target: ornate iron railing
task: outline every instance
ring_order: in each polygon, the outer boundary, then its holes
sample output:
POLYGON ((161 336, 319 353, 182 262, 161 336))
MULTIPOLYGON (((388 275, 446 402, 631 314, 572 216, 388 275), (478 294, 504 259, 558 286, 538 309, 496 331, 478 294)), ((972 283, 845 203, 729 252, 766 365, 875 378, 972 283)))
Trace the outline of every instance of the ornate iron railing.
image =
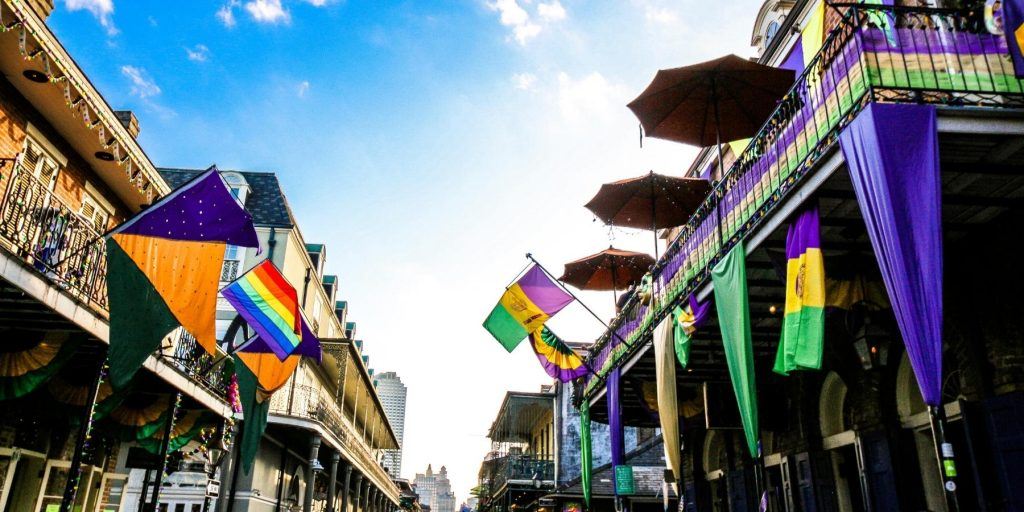
POLYGON ((223 364, 219 364, 221 358, 216 358, 207 352, 192 335, 180 327, 172 336, 172 344, 168 347, 162 347, 159 356, 177 370, 197 383, 217 397, 226 400, 230 376, 223 364))
POLYGON ((686 224, 654 267, 654 291, 649 303, 641 303, 637 293, 594 346, 588 361, 598 376, 588 376, 576 398, 593 394, 607 372, 640 348, 656 325, 677 305, 708 282, 713 265, 764 221, 805 176, 812 173, 818 160, 833 146, 840 130, 870 102, 934 103, 949 106, 1024 107, 1024 83, 1015 77, 1004 36, 988 34, 978 12, 961 10, 846 4, 835 7, 846 10, 839 25, 827 35, 822 46, 754 138, 686 224))
POLYGON ((28 169, 22 166, 19 159, 5 178, 7 183, 0 211, 0 236, 14 253, 64 290, 101 312, 106 313, 107 304, 105 247, 92 223, 80 215, 28 169))
POLYGON ((487 490, 489 499, 495 497, 492 493, 499 493, 510 481, 549 482, 554 481, 554 464, 553 460, 525 455, 509 454, 490 459, 485 462, 481 477, 481 486, 487 490))

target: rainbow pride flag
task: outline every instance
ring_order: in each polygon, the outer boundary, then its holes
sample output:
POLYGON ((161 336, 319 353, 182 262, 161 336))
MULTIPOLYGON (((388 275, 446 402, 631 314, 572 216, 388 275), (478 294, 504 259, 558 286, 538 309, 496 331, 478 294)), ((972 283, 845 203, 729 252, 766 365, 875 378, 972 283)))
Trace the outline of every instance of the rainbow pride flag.
POLYGON ((586 374, 588 370, 580 356, 574 352, 571 348, 552 331, 546 325, 530 334, 531 345, 541 365, 549 376, 563 382, 571 381, 586 374))
POLYGON ((512 352, 520 342, 530 334, 541 329, 548 319, 572 302, 572 297, 545 274, 539 266, 533 265, 523 276, 506 290, 497 304, 482 324, 508 352, 512 352))
POLYGON ((253 329, 268 349, 283 361, 296 350, 303 341, 304 336, 312 333, 304 332, 302 319, 296 291, 270 260, 265 260, 221 290, 221 294, 253 329))

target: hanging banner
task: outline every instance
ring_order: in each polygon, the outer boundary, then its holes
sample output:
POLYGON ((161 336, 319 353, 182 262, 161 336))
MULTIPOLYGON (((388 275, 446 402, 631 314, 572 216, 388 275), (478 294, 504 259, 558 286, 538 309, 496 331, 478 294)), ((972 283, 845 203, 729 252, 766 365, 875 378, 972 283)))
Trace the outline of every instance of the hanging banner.
POLYGON ((943 252, 941 218, 941 186, 935 106, 929 105, 887 104, 871 103, 840 134, 840 143, 849 171, 855 193, 912 367, 926 405, 941 406, 943 293, 943 252))
POLYGON ((664 319, 655 329, 653 337, 658 413, 659 420, 662 430, 666 467, 671 470, 677 482, 682 479, 681 467, 680 422, 678 408, 676 376, 676 362, 673 356, 673 342, 674 322, 670 315, 664 319))
POLYGON ((754 458, 758 457, 759 426, 754 361, 745 259, 746 255, 744 245, 741 241, 712 269, 712 278, 715 301, 722 333, 723 345, 731 379, 739 410, 750 455, 754 458))

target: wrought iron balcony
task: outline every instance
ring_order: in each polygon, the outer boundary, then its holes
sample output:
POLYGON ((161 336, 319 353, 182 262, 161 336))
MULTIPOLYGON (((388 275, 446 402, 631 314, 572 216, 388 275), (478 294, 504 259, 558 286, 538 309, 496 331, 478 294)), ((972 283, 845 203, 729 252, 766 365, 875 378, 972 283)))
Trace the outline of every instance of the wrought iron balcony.
POLYGON ((161 347, 159 357, 183 374, 199 384, 213 395, 225 401, 230 377, 226 372, 224 365, 219 364, 215 366, 218 359, 208 353, 193 336, 183 329, 180 328, 171 335, 173 341, 169 347, 161 347))
POLYGON ((517 483, 532 486, 539 489, 548 489, 552 487, 554 478, 554 462, 549 459, 517 454, 509 454, 490 459, 485 461, 481 477, 481 484, 493 498, 499 493, 510 483, 517 483))
POLYGON ((103 315, 107 313, 106 269, 105 248, 98 232, 90 221, 82 217, 29 170, 22 166, 19 160, 4 177, 7 181, 6 189, 0 205, 0 241, 13 253, 40 272, 56 285, 103 315))
POLYGON ((677 305, 708 282, 712 266, 740 241, 749 236, 802 181, 816 170, 816 162, 833 146, 841 129, 870 102, 930 103, 947 107, 1024 108, 1024 83, 1015 77, 1004 36, 987 33, 980 11, 848 4, 838 6, 846 11, 839 25, 827 35, 823 45, 744 151, 723 176, 700 207, 681 230, 654 268, 655 286, 651 303, 643 304, 634 296, 595 345, 589 363, 599 373, 583 383, 582 396, 591 396, 609 370, 641 347, 655 326, 677 305))

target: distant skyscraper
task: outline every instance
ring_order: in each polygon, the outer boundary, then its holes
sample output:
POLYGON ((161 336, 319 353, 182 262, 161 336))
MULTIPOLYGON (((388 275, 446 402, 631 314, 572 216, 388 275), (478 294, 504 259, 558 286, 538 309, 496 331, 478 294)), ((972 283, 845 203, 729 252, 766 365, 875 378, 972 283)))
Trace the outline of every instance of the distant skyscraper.
POLYGON ((402 446, 404 446, 404 419, 406 408, 407 389, 396 372, 385 372, 373 376, 377 392, 383 405, 385 414, 391 425, 398 440, 400 448, 396 450, 385 450, 383 456, 383 462, 392 477, 396 478, 400 477, 402 462, 402 446))
POLYGON ((446 467, 442 466, 439 473, 433 474, 432 465, 428 465, 426 473, 417 473, 414 482, 415 487, 421 504, 429 506, 432 512, 455 512, 456 503, 454 494, 451 489, 451 485, 447 475, 446 467))

